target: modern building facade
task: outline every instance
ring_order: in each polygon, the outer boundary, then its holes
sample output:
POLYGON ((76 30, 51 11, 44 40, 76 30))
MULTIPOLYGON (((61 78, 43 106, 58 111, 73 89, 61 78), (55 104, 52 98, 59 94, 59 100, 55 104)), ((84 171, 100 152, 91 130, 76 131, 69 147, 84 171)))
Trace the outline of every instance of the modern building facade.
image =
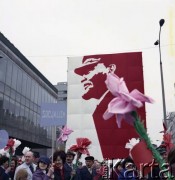
POLYGON ((57 88, 58 92, 58 101, 67 101, 67 82, 61 82, 57 83, 58 84, 54 86, 57 88))
POLYGON ((34 149, 47 148, 51 148, 51 134, 50 130, 40 127, 40 108, 42 103, 56 103, 58 95, 57 96, 58 91, 25 57, 1 32, 0 35, 0 129, 6 129, 10 136, 11 137, 18 139, 22 141, 22 145, 20 145, 21 149, 26 146, 34 149))

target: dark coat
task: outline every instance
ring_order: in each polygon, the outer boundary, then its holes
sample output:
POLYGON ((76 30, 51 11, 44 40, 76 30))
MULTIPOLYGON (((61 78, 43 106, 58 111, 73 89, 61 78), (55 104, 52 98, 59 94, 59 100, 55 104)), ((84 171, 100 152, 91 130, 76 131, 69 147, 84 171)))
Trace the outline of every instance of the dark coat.
POLYGON ((137 177, 137 173, 134 169, 134 171, 131 170, 131 171, 124 169, 123 169, 119 175, 118 178, 118 180, 130 180, 128 179, 133 180, 139 179, 137 177))
POLYGON ((83 168, 77 170, 77 176, 76 180, 93 180, 93 179, 97 174, 96 170, 94 167, 92 170, 92 174, 91 174, 86 166, 81 167, 83 168))
POLYGON ((69 180, 71 179, 71 171, 72 171, 69 167, 65 167, 65 165, 64 165, 62 170, 56 169, 54 169, 54 180, 69 180), (61 177, 61 170, 63 172, 64 178, 64 179, 61 177))
MULTIPOLYGON (((71 177, 71 173, 74 169, 76 172, 76 168, 77 169, 75 165, 73 163, 73 168, 66 163, 64 165, 65 173, 66 171, 67 175, 71 177)), ((76 174, 72 179, 73 180, 76 178, 76 174)))
POLYGON ((38 169, 33 173, 32 180, 49 180, 49 178, 41 169, 38 169))
POLYGON ((9 175, 5 173, 5 168, 4 170, 1 166, 0 168, 0 180, 9 180, 9 175))

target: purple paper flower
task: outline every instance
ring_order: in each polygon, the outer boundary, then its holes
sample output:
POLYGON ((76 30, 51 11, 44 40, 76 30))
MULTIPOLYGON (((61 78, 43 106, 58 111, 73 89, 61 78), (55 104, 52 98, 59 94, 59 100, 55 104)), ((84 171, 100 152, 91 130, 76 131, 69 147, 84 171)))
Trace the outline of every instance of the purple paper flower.
POLYGON ((60 127, 60 129, 61 133, 59 139, 58 137, 57 141, 62 141, 63 142, 68 140, 68 136, 74 131, 72 130, 65 125, 62 130, 60 127))
POLYGON ((118 127, 121 127, 121 123, 122 119, 125 119, 129 124, 133 124, 134 119, 131 114, 130 112, 134 111, 138 108, 142 107, 144 102, 152 103, 154 102, 150 97, 146 96, 140 92, 136 89, 130 92, 129 91, 127 87, 123 78, 119 78, 117 75, 113 74, 109 73, 105 82, 109 90, 115 97, 110 102, 106 111, 103 116, 104 119, 106 120, 113 116, 114 115, 116 115, 116 119, 118 127))

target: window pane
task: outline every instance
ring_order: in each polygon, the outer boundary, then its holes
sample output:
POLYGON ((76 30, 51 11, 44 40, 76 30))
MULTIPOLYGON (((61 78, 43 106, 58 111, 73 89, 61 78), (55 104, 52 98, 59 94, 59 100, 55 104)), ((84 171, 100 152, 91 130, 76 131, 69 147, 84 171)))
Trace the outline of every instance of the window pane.
POLYGON ((26 89, 27 77, 26 73, 23 73, 22 86, 22 93, 25 97, 26 95, 26 89))
POLYGON ((3 103, 4 109, 9 109, 9 97, 5 95, 4 96, 4 105, 3 103))
POLYGON ((6 74, 6 84, 10 86, 11 86, 12 72, 12 63, 9 59, 8 62, 6 74))
POLYGON ((15 115, 18 116, 20 115, 20 104, 17 102, 16 102, 15 115))
POLYGON ((4 94, 5 93, 8 97, 9 95, 10 97, 11 91, 10 87, 6 85, 5 88, 4 94))
POLYGON ((35 94, 35 84, 36 84, 34 80, 32 80, 31 83, 31 101, 34 102, 35 94))
POLYGON ((21 96, 19 93, 16 93, 16 101, 19 102, 20 102, 21 96))
POLYGON ((11 90, 11 98, 15 100, 16 94, 16 93, 12 88, 11 90))
POLYGON ((4 58, 0 58, 0 81, 5 82, 5 79, 6 67, 7 62, 6 61, 4 58))
POLYGON ((10 99, 10 106, 9 111, 13 114, 15 114, 15 101, 12 99, 10 99))
POLYGON ((0 92, 4 92, 4 84, 0 82, 0 92))
POLYGON ((35 97, 34 101, 36 104, 40 102, 40 92, 41 94, 40 89, 40 87, 36 82, 35 87, 35 97))
POLYGON ((17 85, 17 90, 20 94, 21 93, 22 85, 22 72, 20 68, 18 70, 17 85))
POLYGON ((3 94, 0 93, 0 109, 3 109, 3 94))
POLYGON ((27 98, 31 99, 30 98, 31 86, 31 79, 28 75, 27 78, 27 85, 26 94, 27 98))
POLYGON ((17 78, 18 68, 16 64, 13 64, 12 77, 12 88, 16 90, 16 86, 17 78))

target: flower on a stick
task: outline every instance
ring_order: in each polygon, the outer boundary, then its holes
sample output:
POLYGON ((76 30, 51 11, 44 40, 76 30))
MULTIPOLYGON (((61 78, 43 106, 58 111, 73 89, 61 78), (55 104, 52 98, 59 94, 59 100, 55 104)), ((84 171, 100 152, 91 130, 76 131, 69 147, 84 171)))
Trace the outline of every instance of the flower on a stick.
POLYGON ((61 133, 58 139, 56 140, 59 141, 64 142, 68 140, 69 135, 74 131, 72 130, 65 125, 62 129, 60 128, 59 128, 61 132, 61 133))
POLYGON ((69 148, 71 151, 78 152, 81 154, 84 154, 89 155, 88 147, 91 143, 91 141, 87 138, 77 138, 76 140, 77 144, 75 145, 73 145, 69 148))
POLYGON ((136 111, 136 109, 142 107, 144 102, 153 103, 153 99, 147 96, 146 96, 140 92, 136 89, 135 89, 130 92, 129 91, 127 87, 123 78, 120 78, 116 75, 111 73, 107 75, 107 78, 105 82, 110 92, 115 96, 110 102, 106 111, 103 116, 104 119, 106 120, 110 118, 114 115, 116 115, 116 119, 118 127, 121 127, 121 123, 122 119, 123 119, 129 123, 129 124, 133 124, 134 120, 133 116, 131 114, 132 111, 136 111))

